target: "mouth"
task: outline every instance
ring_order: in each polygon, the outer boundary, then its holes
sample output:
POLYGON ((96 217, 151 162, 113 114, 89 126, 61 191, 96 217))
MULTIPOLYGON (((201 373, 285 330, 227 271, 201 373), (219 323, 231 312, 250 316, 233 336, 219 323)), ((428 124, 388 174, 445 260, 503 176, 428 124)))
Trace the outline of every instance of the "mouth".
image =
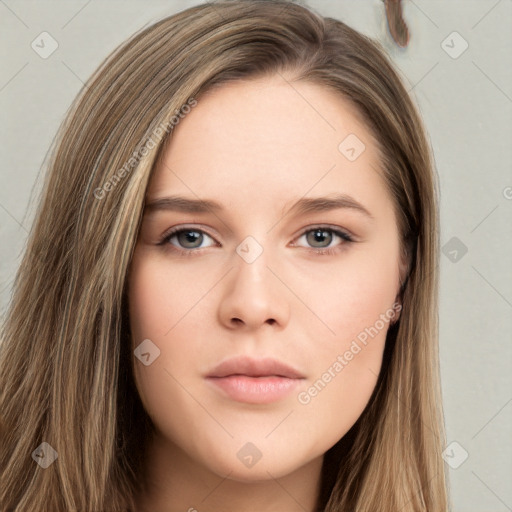
POLYGON ((258 404, 272 403, 284 398, 292 392, 305 378, 299 371, 280 361, 273 359, 253 359, 246 357, 238 357, 223 362, 212 370, 206 377, 207 381, 226 397, 239 402, 258 404))

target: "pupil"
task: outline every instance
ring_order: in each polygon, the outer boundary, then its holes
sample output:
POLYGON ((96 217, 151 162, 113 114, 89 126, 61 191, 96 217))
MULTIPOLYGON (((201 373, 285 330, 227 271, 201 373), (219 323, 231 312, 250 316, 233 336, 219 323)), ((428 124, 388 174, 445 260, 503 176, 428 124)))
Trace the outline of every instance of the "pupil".
POLYGON ((321 229, 317 229, 309 233, 314 236, 310 239, 307 241, 312 245, 316 245, 314 244, 321 243, 326 240, 323 239, 328 238, 327 242, 328 240, 327 246, 330 242, 330 238, 332 238, 332 235, 327 231, 321 229))
POLYGON ((194 242, 196 242, 201 240, 202 234, 199 233, 194 231, 184 231, 179 234, 180 244, 186 247, 188 247, 187 243, 188 244, 192 244, 193 246, 194 242))

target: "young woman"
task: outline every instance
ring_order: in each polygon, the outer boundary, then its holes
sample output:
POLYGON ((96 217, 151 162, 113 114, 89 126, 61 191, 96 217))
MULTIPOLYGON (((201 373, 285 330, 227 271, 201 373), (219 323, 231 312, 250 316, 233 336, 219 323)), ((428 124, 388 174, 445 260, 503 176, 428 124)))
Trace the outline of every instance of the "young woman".
POLYGON ((444 436, 437 349, 438 235, 437 187, 430 149, 420 115, 380 45, 343 24, 290 1, 237 0, 203 4, 166 18, 132 37, 106 60, 73 105, 57 138, 39 210, 19 272, 2 336, 0 409, 2 429, 0 506, 4 511, 200 511, 446 512, 448 506, 443 460, 444 436))

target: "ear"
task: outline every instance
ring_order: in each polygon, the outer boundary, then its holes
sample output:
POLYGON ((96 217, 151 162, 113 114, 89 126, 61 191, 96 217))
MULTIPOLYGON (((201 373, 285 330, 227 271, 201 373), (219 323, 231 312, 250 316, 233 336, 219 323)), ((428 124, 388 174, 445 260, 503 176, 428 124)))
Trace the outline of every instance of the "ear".
POLYGON ((408 280, 411 269, 412 259, 411 255, 412 253, 412 246, 411 241, 408 237, 401 246, 399 265, 398 264, 399 285, 396 294, 393 306, 394 316, 390 323, 392 325, 396 323, 399 320, 403 306, 403 294, 405 290, 405 286, 408 280))
POLYGON ((394 302, 392 306, 393 311, 394 315, 390 323, 390 326, 394 324, 399 320, 403 306, 403 295, 408 277, 409 267, 409 263, 408 259, 404 253, 401 259, 399 266, 399 285, 397 290, 394 302))
POLYGON ((390 322, 390 325, 394 325, 399 319, 401 315, 402 307, 402 302, 401 291, 396 295, 395 300, 392 306, 393 314, 393 316, 390 322))

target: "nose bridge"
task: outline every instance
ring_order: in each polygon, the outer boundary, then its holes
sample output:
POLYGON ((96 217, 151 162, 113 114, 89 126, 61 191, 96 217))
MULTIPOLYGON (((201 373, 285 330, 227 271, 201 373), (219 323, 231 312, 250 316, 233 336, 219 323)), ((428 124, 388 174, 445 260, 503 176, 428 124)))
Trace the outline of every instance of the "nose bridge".
MULTIPOLYGON (((239 243, 235 251, 238 256, 246 265, 255 267, 259 270, 267 261, 269 251, 268 236, 263 237, 263 235, 258 235, 259 241, 253 235, 249 235, 239 243), (265 244, 265 248, 262 246, 265 244)), ((240 263, 242 267, 244 266, 240 263)))
POLYGON ((272 286, 271 281, 273 277, 267 266, 272 267, 271 259, 274 252, 270 246, 268 241, 270 237, 263 235, 257 235, 258 239, 252 235, 248 235, 238 245, 233 256, 235 268, 236 287, 241 286, 240 292, 255 293, 268 292, 272 286))
POLYGON ((276 252, 273 248, 269 247, 269 237, 264 235, 258 235, 259 241, 255 236, 249 235, 238 244, 232 257, 233 269, 230 273, 229 283, 225 290, 220 307, 222 321, 227 325, 239 324, 241 322, 247 326, 255 327, 266 323, 278 323, 282 324, 288 320, 288 304, 281 285, 269 268, 273 268, 276 252))

